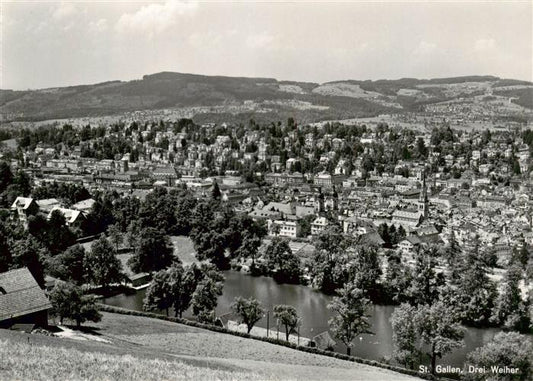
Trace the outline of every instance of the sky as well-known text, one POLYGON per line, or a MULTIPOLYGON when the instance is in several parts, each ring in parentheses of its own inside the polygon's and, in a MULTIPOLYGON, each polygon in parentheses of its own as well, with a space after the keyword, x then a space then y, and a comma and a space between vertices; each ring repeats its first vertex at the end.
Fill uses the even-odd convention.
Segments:
POLYGON ((143 75, 164 71, 216 75, 272 78, 323 83, 329 81, 348 79, 394 79, 407 77, 430 78, 469 75, 488 75, 533 81, 533 1, 427 1, 349 2, 209 1, 199 2, 177 1, 142 2, 136 1, 80 1, 58 2, 0 0, 1 12, 1 51, 0 88, 20 90, 95 83, 107 81, 140 79, 143 75))

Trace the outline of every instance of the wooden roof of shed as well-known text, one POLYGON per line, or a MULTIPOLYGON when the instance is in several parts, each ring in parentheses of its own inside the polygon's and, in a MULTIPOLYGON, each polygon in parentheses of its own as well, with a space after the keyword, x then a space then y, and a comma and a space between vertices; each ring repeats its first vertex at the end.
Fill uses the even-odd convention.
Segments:
POLYGON ((43 290, 39 286, 30 272, 27 268, 23 268, 1 273, 0 274, 0 286, 2 290, 0 293, 0 321, 30 314, 36 312, 50 309, 51 305, 43 290))

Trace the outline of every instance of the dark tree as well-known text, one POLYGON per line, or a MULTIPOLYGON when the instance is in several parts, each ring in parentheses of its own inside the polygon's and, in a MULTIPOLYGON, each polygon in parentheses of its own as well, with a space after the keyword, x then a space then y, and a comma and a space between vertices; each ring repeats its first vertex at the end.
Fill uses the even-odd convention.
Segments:
MULTIPOLYGON (((531 356, 533 352, 533 345, 530 339, 515 332, 500 332, 489 342, 473 351, 468 354, 466 364, 481 368, 491 369, 495 365, 501 368, 507 367, 519 369, 519 373, 514 375, 493 373, 490 380, 501 381, 511 380, 524 381, 531 380, 533 373, 533 360, 531 356)), ((487 378, 486 374, 479 373, 465 372, 464 380, 469 381, 485 381, 487 378)))
POLYGON ((128 264, 134 272, 138 273, 143 272, 152 273, 166 268, 170 266, 174 260, 172 247, 167 236, 157 229, 149 227, 148 228, 144 228, 140 231, 138 239, 133 255, 128 262, 128 264))
POLYGON ((51 214, 48 223, 48 239, 47 246, 52 254, 54 255, 64 250, 68 247, 72 245, 76 242, 76 238, 73 232, 69 228, 66 224, 65 218, 61 211, 55 209, 51 214))
POLYGON ((522 277, 522 270, 517 264, 508 269, 504 279, 501 291, 496 300, 491 320, 498 324, 502 324, 505 328, 527 332, 529 331, 531 321, 529 316, 527 303, 522 298, 519 284, 522 277))
POLYGON ((221 192, 217 182, 215 181, 213 185, 212 191, 211 192, 211 196, 213 200, 220 200, 221 196, 221 192))
POLYGON ((462 254, 462 250, 456 239, 454 230, 452 230, 450 236, 448 245, 444 249, 444 257, 447 261, 450 275, 450 281, 453 283, 457 282, 460 277, 460 273, 462 254))
POLYGON ((298 237, 307 237, 312 234, 311 233, 311 225, 315 218, 315 216, 314 215, 310 215, 302 218, 298 220, 298 224, 300 225, 300 229, 298 237))
POLYGON ((92 243, 90 251, 86 253, 84 263, 85 270, 87 275, 87 280, 94 285, 98 285, 107 288, 112 283, 120 283, 123 279, 121 263, 117 257, 115 249, 103 235, 100 238, 92 243))
POLYGON ((49 239, 49 234, 48 236, 49 229, 49 225, 46 217, 41 214, 36 214, 38 215, 28 217, 28 232, 40 242, 44 245, 48 247, 49 239))
POLYGON ((463 343, 464 332, 450 307, 446 306, 443 302, 440 301, 431 306, 419 306, 414 318, 416 326, 420 336, 421 343, 425 345, 431 361, 431 369, 433 375, 436 371, 436 360, 451 351, 455 348, 460 347, 463 343))
POLYGON ((378 228, 378 232, 381 237, 385 243, 385 247, 390 248, 392 247, 392 239, 389 232, 389 228, 387 224, 386 223, 382 223, 378 228))
POLYGON ((426 247, 422 247, 415 253, 415 265, 412 274, 413 274, 410 288, 406 291, 412 305, 421 305, 425 304, 430 305, 437 301, 440 291, 441 286, 445 284, 445 279, 441 273, 437 273, 435 269, 437 264, 435 257, 431 252, 431 248, 426 247))
POLYGON ((394 253, 387 258, 387 267, 385 272, 384 285, 384 290, 388 301, 397 304, 401 303, 407 300, 406 292, 410 287, 412 276, 409 267, 401 262, 401 255, 394 253))
POLYGON ((255 260, 258 254, 259 247, 261 246, 261 240, 258 236, 251 234, 245 234, 242 243, 236 253, 238 257, 243 258, 251 258, 252 261, 251 266, 252 273, 255 268, 255 260))
POLYGON ((354 244, 349 237, 345 236, 339 227, 335 225, 318 234, 315 240, 315 249, 312 260, 311 269, 311 274, 314 284, 322 291, 329 294, 333 294, 337 289, 342 288, 345 283, 349 281, 349 262, 352 258, 348 258, 347 249, 354 244))
POLYGON ((220 233, 215 230, 212 230, 201 233, 195 235, 194 241, 198 259, 203 260, 208 260, 220 269, 227 269, 229 265, 229 259, 226 255, 226 240, 223 234, 220 233))
POLYGON ((471 325, 483 325, 488 323, 497 293, 496 286, 487 274, 488 270, 483 257, 476 245, 473 249, 466 252, 462 264, 459 268, 459 272, 455 287, 451 287, 451 291, 448 296, 448 303, 454 306, 462 322, 471 325))
POLYGON ((121 230, 119 225, 116 223, 112 225, 109 225, 107 231, 107 235, 112 244, 115 246, 115 249, 118 253, 119 247, 123 242, 124 241, 123 234, 121 230))
POLYGON ((215 313, 215 309, 217 305, 218 296, 222 295, 222 291, 223 285, 210 277, 207 277, 201 281, 196 288, 193 294, 192 301, 192 306, 193 314, 198 317, 199 321, 206 323, 213 324, 216 318, 215 313))
POLYGON ((390 319, 393 331, 393 341, 394 345, 393 358, 408 369, 414 369, 417 363, 421 362, 421 353, 418 347, 418 334, 415 317, 417 311, 416 307, 407 304, 403 304, 395 309, 390 319))
POLYGON ((95 202, 89 215, 88 214, 89 228, 88 233, 93 234, 101 233, 106 231, 107 227, 115 222, 113 214, 113 201, 110 195, 106 194, 95 198, 95 202))
POLYGON ((139 213, 141 205, 139 199, 132 197, 124 197, 116 200, 113 205, 113 218, 116 222, 116 224, 120 229, 120 231, 125 232, 131 222, 139 217, 139 213))
POLYGON ((257 299, 253 298, 245 299, 241 297, 236 297, 231 307, 235 314, 239 315, 239 324, 245 323, 247 327, 247 333, 249 334, 255 324, 263 317, 265 312, 260 303, 257 299))
POLYGON ((12 263, 12 256, 10 248, 8 242, 8 236, 5 228, 3 223, 0 223, 0 273, 8 271, 12 263))
POLYGON ((142 204, 139 211, 141 223, 143 227, 149 227, 158 229, 167 234, 172 233, 176 225, 175 208, 175 197, 167 191, 165 187, 156 187, 146 198, 142 204))
POLYGON ((351 348, 353 345, 353 340, 359 335, 363 333, 371 333, 370 329, 371 325, 369 321, 369 316, 368 309, 370 305, 370 301, 365 297, 364 292, 353 284, 350 283, 338 291, 339 296, 333 298, 333 302, 327 306, 336 314, 330 319, 329 324, 337 339, 341 340, 347 348, 347 355, 351 355, 351 348))
POLYGON ((189 267, 184 268, 178 263, 174 263, 171 267, 167 269, 168 277, 170 284, 170 288, 171 302, 175 312, 175 316, 182 318, 182 313, 186 311, 189 307, 192 299, 193 293, 197 286, 197 280, 194 273, 194 270, 189 267))
POLYGON ((47 259, 46 264, 47 271, 51 276, 79 285, 83 284, 85 276, 84 271, 84 260, 86 253, 82 245, 76 245, 69 248, 64 252, 53 257, 47 259))
POLYGON ((65 318, 70 319, 75 321, 78 329, 84 321, 100 322, 102 316, 98 311, 94 298, 91 296, 84 296, 81 288, 70 283, 58 281, 50 293, 49 297, 51 302, 54 314, 60 318, 61 325, 65 318))
POLYGON ((42 244, 32 237, 27 237, 26 239, 15 241, 11 248, 12 260, 12 264, 11 268, 16 268, 27 267, 40 286, 44 287, 44 262, 49 255, 48 251, 42 244))
POLYGON ((301 319, 299 317, 295 308, 291 306, 285 305, 275 305, 274 308, 274 317, 278 319, 279 323, 285 327, 286 341, 289 341, 289 335, 295 331, 297 327, 301 324, 301 319))
POLYGON ((49 220, 39 214, 28 217, 28 232, 32 235, 48 248, 52 255, 56 255, 75 243, 76 237, 66 224, 65 218, 61 211, 55 209, 51 214, 49 220))
POLYGON ((189 193, 191 192, 183 191, 177 199, 176 204, 175 214, 176 222, 175 230, 177 234, 185 235, 189 235, 192 228, 192 219, 193 211, 196 206, 197 202, 195 198, 189 193))
POLYGON ((154 276, 147 290, 143 303, 143 309, 148 311, 159 310, 165 310, 167 317, 169 314, 169 309, 172 304, 171 289, 171 285, 168 272, 165 270, 159 270, 154 276))
POLYGON ((0 193, 3 193, 7 188, 13 181, 13 174, 9 165, 5 161, 1 161, 3 162, 0 162, 0 193))
POLYGON ((380 293, 380 287, 379 282, 382 272, 377 250, 371 247, 357 246, 353 248, 355 252, 350 251, 349 255, 352 259, 349 269, 349 277, 358 289, 360 289, 373 300, 377 299, 380 293))
POLYGON ((300 276, 300 260, 292 251, 289 246, 287 241, 276 237, 271 242, 266 249, 265 254, 268 268, 273 272, 276 280, 288 283, 298 283, 300 276))

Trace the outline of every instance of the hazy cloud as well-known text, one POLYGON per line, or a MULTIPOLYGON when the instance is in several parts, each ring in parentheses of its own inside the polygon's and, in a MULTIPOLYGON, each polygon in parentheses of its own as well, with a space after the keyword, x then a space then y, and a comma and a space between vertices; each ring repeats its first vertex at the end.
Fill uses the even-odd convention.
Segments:
POLYGON ((211 31, 203 33, 194 33, 189 36, 188 40, 190 44, 194 47, 199 48, 205 48, 209 46, 211 47, 219 44, 223 42, 224 35, 218 34, 211 31))
POLYGON ((93 33, 99 33, 104 32, 108 30, 108 23, 106 19, 102 18, 100 20, 94 21, 89 22, 89 31, 93 33))
POLYGON ((274 40, 274 36, 266 32, 262 33, 248 36, 246 40, 246 44, 251 48, 265 48, 270 45, 274 40))
POLYGON ((73 15, 77 13, 77 9, 73 2, 61 2, 56 8, 53 12, 52 16, 54 20, 59 21, 66 19, 73 16, 73 15))
POLYGON ((284 2, 206 1, 198 3, 182 1, 103 1, 93 2, 72 0, 66 3, 17 1, 3 2, 1 88, 21 89, 50 87, 140 78, 144 75, 161 71, 185 72, 212 75, 253 76, 319 82, 347 79, 374 79, 410 77, 428 78, 478 74, 489 74, 509 78, 532 80, 533 36, 533 3, 513 1, 503 2, 372 2, 284 2))
POLYGON ((159 3, 142 6, 139 10, 133 13, 126 13, 121 16, 116 25, 116 30, 121 33, 139 33, 146 34, 151 37, 157 34, 164 32, 176 24, 180 16, 195 12, 198 6, 196 2, 168 0, 164 3, 159 3))
POLYGON ((425 56, 433 54, 437 49, 437 45, 434 43, 423 41, 421 41, 415 49, 413 54, 420 56, 425 56))
POLYGON ((493 39, 480 39, 475 42, 474 46, 474 50, 483 52, 485 51, 492 50, 496 48, 496 41, 493 39))

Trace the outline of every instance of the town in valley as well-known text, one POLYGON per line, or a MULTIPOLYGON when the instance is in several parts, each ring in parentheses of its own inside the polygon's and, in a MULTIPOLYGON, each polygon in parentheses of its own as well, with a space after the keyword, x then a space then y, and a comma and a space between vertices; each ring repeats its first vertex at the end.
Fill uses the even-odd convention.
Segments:
POLYGON ((522 381, 533 380, 533 103, 531 3, 518 0, 502 2, 201 2, 178 0, 138 2, 2 2, 2 53, 0 101, 0 380, 324 380, 413 381, 417 380, 522 381))

